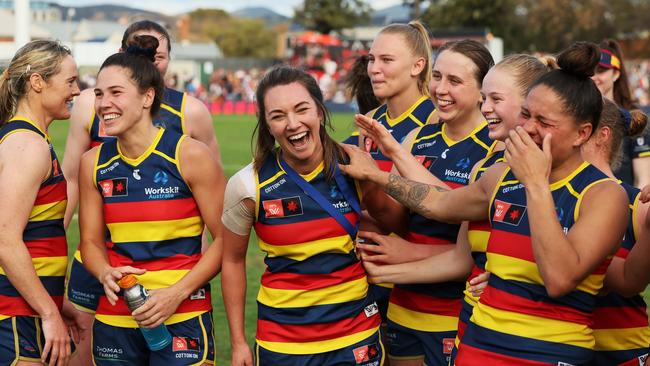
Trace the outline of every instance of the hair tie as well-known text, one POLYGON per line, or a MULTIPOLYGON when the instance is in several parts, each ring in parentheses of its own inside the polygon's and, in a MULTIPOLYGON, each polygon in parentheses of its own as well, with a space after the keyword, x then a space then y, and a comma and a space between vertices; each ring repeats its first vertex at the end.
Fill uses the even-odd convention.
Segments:
POLYGON ((153 61, 155 54, 156 51, 150 48, 142 48, 138 46, 133 45, 129 45, 131 46, 128 46, 125 52, 129 54, 131 54, 139 56, 144 56, 153 61))
POLYGON ((632 117, 630 112, 626 109, 622 108, 619 108, 620 113, 622 118, 623 118, 625 124, 625 128, 626 132, 629 132, 631 125, 632 121, 632 117))

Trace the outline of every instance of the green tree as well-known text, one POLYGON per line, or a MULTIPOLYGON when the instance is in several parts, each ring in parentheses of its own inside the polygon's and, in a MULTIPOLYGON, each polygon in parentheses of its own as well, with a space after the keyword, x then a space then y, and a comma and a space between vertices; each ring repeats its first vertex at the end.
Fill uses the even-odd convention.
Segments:
POLYGON ((208 36, 215 41, 226 57, 241 57, 272 58, 276 57, 276 51, 278 39, 278 35, 276 31, 268 27, 263 20, 238 18, 231 17, 207 29, 208 36))
POLYGON ((332 31, 339 30, 361 24, 368 21, 371 8, 364 0, 304 0, 303 5, 295 9, 294 14, 294 20, 309 30, 313 30, 324 34, 328 34, 332 31))

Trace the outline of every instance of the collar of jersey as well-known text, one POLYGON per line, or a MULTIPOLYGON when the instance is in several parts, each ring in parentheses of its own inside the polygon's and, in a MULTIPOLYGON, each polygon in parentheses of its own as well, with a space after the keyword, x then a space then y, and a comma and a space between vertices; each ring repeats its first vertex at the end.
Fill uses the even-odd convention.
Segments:
POLYGON ((123 154, 120 147, 119 140, 117 142, 117 150, 119 155, 122 160, 129 164, 133 166, 137 166, 143 161, 154 151, 162 136, 164 132, 164 129, 160 128, 157 134, 150 145, 143 154, 136 158, 135 159, 129 158, 123 154))
MULTIPOLYGON (((308 182, 314 179, 319 173, 323 171, 324 167, 324 161, 321 161, 315 169, 309 173, 304 175, 303 174, 299 174, 300 176, 308 182)), ((280 164, 279 160, 279 156, 277 162, 281 170, 286 173, 280 164)))
POLYGON ((446 127, 447 123, 443 123, 441 129, 441 133, 442 137, 446 144, 450 147, 464 140, 473 136, 477 133, 483 128, 487 125, 487 121, 484 121, 481 123, 472 131, 466 136, 461 139, 457 141, 454 140, 447 136, 445 130, 446 132, 446 127))
POLYGON ((550 190, 552 191, 560 188, 564 186, 568 183, 578 174, 586 168, 589 164, 588 162, 584 161, 583 163, 570 174, 568 176, 550 184, 550 190))
POLYGON ((429 97, 423 95, 414 103, 412 105, 409 109, 404 112, 399 116, 393 119, 390 118, 387 108, 385 112, 387 124, 392 127, 401 122, 407 117, 424 101, 429 97))
POLYGON ((50 140, 48 133, 42 130, 36 123, 29 119, 23 117, 15 116, 9 120, 9 122, 16 121, 23 121, 28 123, 34 127, 39 131, 46 137, 47 141, 51 141, 50 140))

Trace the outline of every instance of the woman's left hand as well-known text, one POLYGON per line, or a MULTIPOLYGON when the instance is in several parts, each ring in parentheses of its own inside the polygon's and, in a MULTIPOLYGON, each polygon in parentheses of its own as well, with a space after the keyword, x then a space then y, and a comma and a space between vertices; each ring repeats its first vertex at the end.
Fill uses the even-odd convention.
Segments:
POLYGON ((490 276, 490 272, 487 271, 475 277, 469 281, 470 285, 467 290, 475 297, 480 297, 488 283, 488 280, 490 276))
POLYGON ((506 147, 505 158, 517 179, 525 186, 534 182, 541 182, 548 186, 548 180, 550 175, 552 159, 551 150, 551 133, 544 136, 541 150, 538 146, 524 129, 519 126, 509 132, 509 136, 505 142, 506 147))
POLYGON ((179 296, 179 292, 170 287, 152 290, 148 290, 149 296, 146 302, 140 307, 133 311, 132 315, 139 325, 146 328, 153 328, 161 324, 171 316, 176 310, 184 298, 179 296))

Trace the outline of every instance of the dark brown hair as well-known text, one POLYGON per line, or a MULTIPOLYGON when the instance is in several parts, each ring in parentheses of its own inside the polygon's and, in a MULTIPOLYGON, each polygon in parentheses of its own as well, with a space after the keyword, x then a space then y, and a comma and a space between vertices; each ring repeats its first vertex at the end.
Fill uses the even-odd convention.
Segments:
POLYGON ((622 158, 622 152, 621 147, 623 138, 637 136, 643 133, 646 127, 648 117, 644 112, 638 109, 628 111, 619 107, 612 101, 603 97, 603 108, 600 120, 599 129, 607 127, 611 132, 611 138, 609 156, 609 163, 613 170, 619 169, 622 158))
POLYGON ((381 104, 374 94, 372 87, 372 84, 367 72, 367 67, 369 58, 368 55, 360 55, 355 61, 350 71, 346 77, 346 88, 355 99, 358 105, 359 113, 364 114, 376 108, 381 104))
POLYGON ((614 102, 619 106, 628 109, 638 108, 638 106, 631 94, 628 77, 623 60, 623 55, 619 44, 615 40, 609 39, 605 39, 599 44, 600 48, 607 50, 617 57, 620 61, 619 78, 614 82, 613 89, 614 102))
POLYGON ((121 45, 122 50, 126 50, 131 40, 133 34, 140 31, 153 31, 161 35, 167 39, 168 47, 168 51, 171 51, 171 40, 170 36, 168 32, 164 27, 157 23, 149 20, 142 20, 133 23, 126 29, 124 33, 122 38, 121 45))
POLYGON ((438 49, 438 56, 444 51, 452 51, 463 55, 471 60, 476 67, 475 78, 479 86, 481 86, 485 76, 491 67, 494 66, 494 61, 488 49, 481 43, 477 41, 468 39, 447 42, 438 49))

